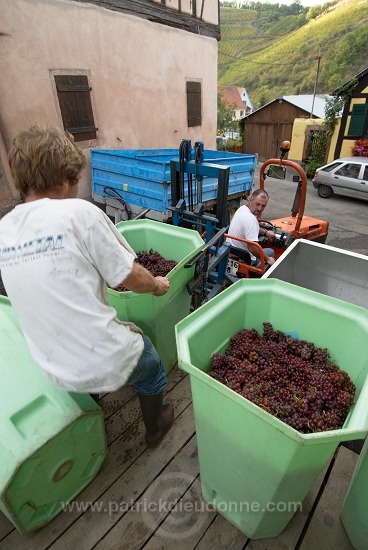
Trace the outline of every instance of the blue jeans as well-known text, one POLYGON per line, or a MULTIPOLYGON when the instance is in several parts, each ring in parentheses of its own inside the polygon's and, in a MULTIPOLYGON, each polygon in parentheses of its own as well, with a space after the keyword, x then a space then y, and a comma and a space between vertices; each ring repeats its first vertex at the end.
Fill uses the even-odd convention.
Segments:
MULTIPOLYGON (((271 248, 265 248, 263 249, 266 256, 274 257, 274 250, 271 248)), ((257 267, 260 265, 260 261, 257 257, 253 262, 252 260, 252 265, 257 267)))
POLYGON ((137 392, 143 395, 159 395, 167 384, 167 379, 165 370, 158 354, 149 337, 143 334, 144 345, 144 349, 140 358, 136 366, 127 381, 127 385, 133 386, 137 392))

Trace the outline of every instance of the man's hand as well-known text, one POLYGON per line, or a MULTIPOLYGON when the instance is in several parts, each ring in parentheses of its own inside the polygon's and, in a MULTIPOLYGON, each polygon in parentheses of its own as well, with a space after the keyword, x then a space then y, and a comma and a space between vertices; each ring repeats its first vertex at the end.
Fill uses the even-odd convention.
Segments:
POLYGON ((169 280, 165 277, 160 276, 154 277, 152 275, 148 270, 136 262, 134 261, 130 275, 122 282, 127 289, 137 293, 145 293, 152 292, 156 296, 162 296, 167 292, 170 286, 169 280))
POLYGON ((167 277, 158 276, 154 278, 157 284, 157 288, 155 292, 154 290, 154 295, 157 296, 161 296, 165 294, 169 289, 170 285, 170 282, 167 277))
POLYGON ((265 237, 266 237, 268 241, 272 241, 276 236, 276 233, 275 232, 271 230, 267 230, 265 233, 265 237))
POLYGON ((271 266, 272 265, 274 264, 276 260, 275 259, 274 257, 269 256, 266 262, 265 263, 271 266))

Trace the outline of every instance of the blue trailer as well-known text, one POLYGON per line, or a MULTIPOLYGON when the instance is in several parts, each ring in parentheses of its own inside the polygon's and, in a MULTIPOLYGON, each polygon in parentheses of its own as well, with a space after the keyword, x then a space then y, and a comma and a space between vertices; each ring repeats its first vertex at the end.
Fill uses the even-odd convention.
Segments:
MULTIPOLYGON (((172 216, 169 207, 177 205, 171 203, 170 160, 179 161, 179 149, 137 149, 127 150, 93 149, 91 153, 92 185, 92 196, 95 201, 106 205, 107 214, 114 217, 116 222, 134 217, 143 210, 150 209, 146 217, 159 221, 165 221, 172 216)), ((210 150, 203 149, 203 162, 225 167, 230 166, 230 172, 228 194, 228 200, 231 209, 235 209, 240 204, 240 200, 248 195, 253 186, 254 171, 257 161, 256 155, 210 150)), ((201 185, 202 203, 207 210, 216 203, 218 179, 209 176, 205 176, 201 185)), ((191 151, 192 161, 195 157, 194 147, 191 151)))

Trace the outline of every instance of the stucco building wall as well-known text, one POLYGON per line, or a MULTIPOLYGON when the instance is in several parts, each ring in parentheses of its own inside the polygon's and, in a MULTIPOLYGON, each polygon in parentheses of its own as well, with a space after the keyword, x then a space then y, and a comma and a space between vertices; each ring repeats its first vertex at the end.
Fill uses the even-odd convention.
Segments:
MULTIPOLYGON (((349 157, 353 156, 352 155, 351 148, 353 145, 354 141, 350 140, 343 140, 341 146, 340 158, 349 157)), ((333 138, 334 138, 333 143, 331 142, 330 152, 329 157, 329 162, 330 162, 335 159, 334 158, 334 154, 336 147, 341 123, 341 119, 340 119, 334 133, 333 138)))
MULTIPOLYGON (((2 132, 5 146, 9 150, 13 138, 18 132, 37 122, 63 127, 53 74, 87 74, 91 89, 91 97, 95 124, 98 129, 96 140, 80 144, 88 160, 90 147, 105 148, 150 148, 179 147, 181 139, 202 140, 207 148, 215 148, 217 103, 217 42, 215 38, 203 36, 90 4, 63 0, 0 0, 1 21, 0 30, 0 112, 3 122, 2 132), (188 80, 202 82, 202 125, 189 128, 187 122, 186 84, 188 80)), ((89 161, 81 179, 80 196, 85 197, 91 195, 89 161)))
MULTIPOLYGON (((296 118, 294 121, 291 142, 291 148, 288 154, 288 159, 293 160, 300 163, 304 157, 304 152, 307 130, 308 132, 308 127, 317 126, 323 126, 325 122, 324 119, 316 119, 296 118)), ((334 160, 334 153, 340 126, 340 119, 331 138, 327 159, 328 163, 334 160)), ((345 156, 350 156, 351 154, 350 150, 345 156)))

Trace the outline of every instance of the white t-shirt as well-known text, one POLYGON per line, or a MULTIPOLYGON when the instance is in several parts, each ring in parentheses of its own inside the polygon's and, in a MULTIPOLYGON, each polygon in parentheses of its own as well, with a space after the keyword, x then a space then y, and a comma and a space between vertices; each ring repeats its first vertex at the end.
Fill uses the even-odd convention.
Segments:
POLYGON ((108 305, 106 281, 111 287, 116 287, 130 274, 135 257, 134 252, 109 219, 101 210, 87 201, 79 199, 51 199, 45 198, 16 206, 13 210, 0 220, 0 268, 6 290, 19 320, 33 358, 43 368, 51 382, 68 391, 91 392, 113 391, 124 385, 141 356, 144 345, 140 329, 131 323, 120 322, 116 317, 116 310, 108 305))
MULTIPOLYGON (((255 215, 249 210, 248 206, 242 205, 235 213, 229 227, 228 234, 235 237, 238 237, 256 242, 259 240, 259 224, 255 215)), ((227 241, 232 246, 246 251, 250 253, 247 244, 243 242, 228 238, 227 241)), ((250 254, 252 262, 256 259, 254 255, 250 254)))

